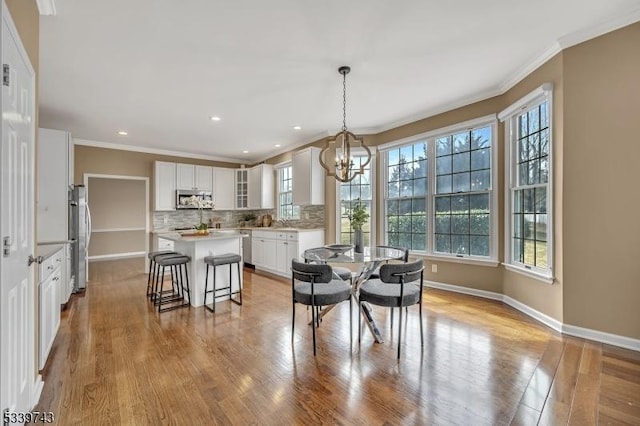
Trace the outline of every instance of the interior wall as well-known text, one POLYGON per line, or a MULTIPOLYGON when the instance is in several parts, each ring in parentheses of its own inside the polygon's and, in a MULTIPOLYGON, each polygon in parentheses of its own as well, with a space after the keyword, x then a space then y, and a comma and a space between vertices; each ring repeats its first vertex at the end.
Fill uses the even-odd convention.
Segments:
POLYGON ((640 339, 640 221, 637 216, 640 205, 640 168, 637 163, 640 156, 640 22, 565 50, 564 56, 565 94, 564 130, 565 134, 564 249, 565 275, 564 314, 565 323, 640 339))

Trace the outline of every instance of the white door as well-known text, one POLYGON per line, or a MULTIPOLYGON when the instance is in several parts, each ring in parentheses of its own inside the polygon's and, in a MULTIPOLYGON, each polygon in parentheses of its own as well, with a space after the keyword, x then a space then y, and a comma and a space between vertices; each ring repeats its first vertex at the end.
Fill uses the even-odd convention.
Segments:
POLYGON ((34 153, 34 72, 28 60, 4 2, 2 8, 2 54, 3 74, 2 97, 2 142, 0 158, 1 167, 0 182, 0 236, 2 240, 2 254, 0 258, 0 374, 1 379, 0 409, 15 412, 26 412, 34 406, 32 388, 35 380, 34 340, 35 336, 34 267, 28 266, 28 259, 33 252, 34 236, 34 186, 33 169, 35 160, 34 153))

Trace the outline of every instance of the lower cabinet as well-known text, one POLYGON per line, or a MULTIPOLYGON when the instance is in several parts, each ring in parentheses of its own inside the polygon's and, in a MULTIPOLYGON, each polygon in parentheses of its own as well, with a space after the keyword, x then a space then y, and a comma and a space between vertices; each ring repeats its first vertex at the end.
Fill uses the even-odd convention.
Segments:
POLYGON ((61 246, 58 250, 49 256, 40 264, 39 271, 39 360, 39 369, 43 369, 45 365, 59 327, 60 321, 60 297, 59 292, 62 285, 62 267, 65 256, 65 247, 61 246))
POLYGON ((290 277, 291 259, 297 259, 301 260, 304 251, 310 248, 321 246, 324 244, 324 230, 276 230, 261 229, 252 231, 252 259, 254 266, 258 269, 262 269, 283 276, 290 277))

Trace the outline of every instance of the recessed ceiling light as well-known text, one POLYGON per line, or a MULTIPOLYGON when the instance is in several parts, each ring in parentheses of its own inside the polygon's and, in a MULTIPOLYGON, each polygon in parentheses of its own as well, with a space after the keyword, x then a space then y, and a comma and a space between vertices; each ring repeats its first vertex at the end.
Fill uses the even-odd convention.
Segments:
POLYGON ((280 144, 277 144, 273 145, 277 148, 282 146, 280 144))
POLYGON ((301 130, 301 126, 294 126, 293 129, 296 130, 301 130))
POLYGON ((128 135, 128 132, 126 131, 118 131, 118 134, 124 136, 128 135))
POLYGON ((221 119, 220 117, 216 116, 211 116, 210 119, 212 121, 220 121, 221 119))
POLYGON ((245 154, 250 153, 248 152, 250 151, 246 150, 241 151, 245 154))

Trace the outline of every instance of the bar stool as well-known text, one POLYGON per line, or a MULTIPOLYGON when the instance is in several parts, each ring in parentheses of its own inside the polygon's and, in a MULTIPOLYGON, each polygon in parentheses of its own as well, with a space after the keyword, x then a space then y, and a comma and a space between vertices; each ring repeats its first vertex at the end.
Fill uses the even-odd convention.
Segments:
POLYGON ((188 271, 186 266, 192 259, 188 256, 179 253, 171 254, 159 255, 155 257, 155 262, 158 266, 155 282, 155 292, 154 302, 158 307, 158 312, 162 312, 186 306, 190 306, 190 293, 188 271), (171 274, 172 290, 164 290, 164 275, 166 266, 170 268, 171 274), (163 308, 168 303, 170 306, 163 308), (185 302, 185 290, 187 299, 185 302), (183 269, 184 271, 184 280, 183 277, 183 269))
POLYGON ((241 280, 240 263, 242 259, 240 255, 236 254, 228 253, 227 254, 208 256, 203 259, 206 265, 204 298, 204 306, 211 312, 215 313, 215 307, 216 299, 222 297, 226 297, 227 295, 216 295, 216 291, 229 289, 228 294, 230 300, 238 305, 242 305, 242 291, 241 280), (226 287, 216 288, 216 266, 229 265, 229 285, 226 287), (232 267, 233 263, 237 265, 239 289, 236 293, 239 293, 239 300, 232 299, 232 267), (213 266, 213 289, 208 291, 208 284, 209 266, 213 266), (212 302, 212 307, 207 306, 206 302, 207 294, 209 293, 213 293, 212 302))
POLYGON ((154 285, 154 280, 151 278, 154 278, 156 274, 156 270, 155 270, 157 266, 155 262, 155 257, 160 255, 171 254, 178 254, 174 251, 166 250, 164 251, 157 251, 148 253, 149 265, 148 278, 147 291, 146 293, 147 297, 152 298, 154 297, 153 289, 154 285))

